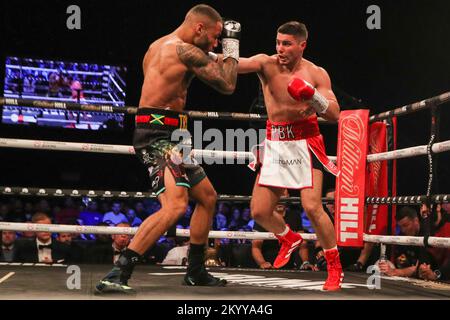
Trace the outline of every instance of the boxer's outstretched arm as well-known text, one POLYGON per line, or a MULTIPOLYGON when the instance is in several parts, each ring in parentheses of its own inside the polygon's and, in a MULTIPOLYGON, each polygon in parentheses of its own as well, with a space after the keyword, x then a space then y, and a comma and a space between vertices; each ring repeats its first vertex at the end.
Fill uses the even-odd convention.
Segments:
POLYGON ((195 46, 190 44, 181 44, 175 47, 179 58, 187 67, 193 73, 201 80, 218 91, 224 94, 232 94, 235 90, 237 78, 237 61, 231 57, 223 61, 223 64, 219 64, 215 62, 206 54, 202 50, 195 46))
POLYGON ((257 72, 259 73, 262 69, 262 60, 268 55, 263 54, 259 54, 248 58, 244 58, 240 57, 239 60, 238 69, 238 73, 241 74, 257 72))

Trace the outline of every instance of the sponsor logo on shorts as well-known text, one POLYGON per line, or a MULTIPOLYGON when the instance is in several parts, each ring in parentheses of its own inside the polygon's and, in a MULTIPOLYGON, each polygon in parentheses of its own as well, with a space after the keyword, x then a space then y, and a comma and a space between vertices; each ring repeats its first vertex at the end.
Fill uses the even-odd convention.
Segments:
POLYGON ((273 159, 273 164, 281 165, 284 166, 301 165, 302 163, 302 159, 287 159, 289 160, 278 159, 274 158, 276 159, 273 159))
POLYGON ((161 177, 157 176, 153 179, 152 184, 152 188, 155 189, 158 185, 160 178, 161 177))

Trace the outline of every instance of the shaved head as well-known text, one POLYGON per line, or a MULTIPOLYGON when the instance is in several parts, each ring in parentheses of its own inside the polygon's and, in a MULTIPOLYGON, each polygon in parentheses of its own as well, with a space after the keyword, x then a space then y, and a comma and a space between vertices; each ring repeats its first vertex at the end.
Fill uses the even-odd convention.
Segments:
POLYGON ((209 22, 215 23, 223 21, 221 16, 215 9, 208 5, 203 4, 199 4, 190 9, 186 15, 185 20, 185 22, 194 22, 199 20, 200 19, 207 19, 211 21, 209 22))

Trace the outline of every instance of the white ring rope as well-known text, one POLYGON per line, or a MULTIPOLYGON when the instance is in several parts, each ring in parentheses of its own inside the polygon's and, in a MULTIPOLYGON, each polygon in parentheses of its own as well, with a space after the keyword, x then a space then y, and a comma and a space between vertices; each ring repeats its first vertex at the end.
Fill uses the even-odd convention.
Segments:
MULTIPOLYGON (((124 227, 87 226, 69 225, 43 224, 23 223, 0 222, 0 230, 17 231, 62 233, 95 234, 125 234, 134 235, 138 228, 124 227)), ((277 240, 273 233, 265 232, 223 231, 209 231, 209 238, 229 239, 270 240, 277 240)), ((370 235, 364 234, 363 240, 366 242, 402 245, 424 246, 424 237, 394 236, 386 236, 370 235)), ((428 244, 433 247, 450 248, 450 238, 438 237, 428 237, 428 244)), ((176 229, 176 236, 183 237, 190 237, 190 229, 176 229)), ((300 233, 305 240, 313 241, 318 239, 315 234, 300 233)))
MULTIPOLYGON (((126 154, 131 155, 135 154, 134 147, 127 145, 121 145, 99 144, 53 141, 2 138, 1 138, 0 139, 0 147, 15 148, 42 150, 67 151, 101 153, 114 154, 126 154)), ((371 154, 367 155, 367 162, 374 162, 379 161, 413 157, 427 154, 427 146, 423 145, 381 153, 371 154)), ((231 159, 254 160, 255 156, 251 152, 241 151, 204 150, 197 149, 193 149, 190 154, 196 158, 211 159, 231 159)), ((440 153, 450 151, 450 140, 445 141, 433 144, 432 149, 433 153, 440 153)), ((329 156, 330 160, 336 162, 336 156, 329 156)))
MULTIPOLYGON (((0 138, 0 147, 15 148, 40 150, 63 151, 85 152, 98 153, 135 155, 135 151, 133 146, 125 145, 96 144, 88 143, 80 143, 70 142, 54 141, 34 140, 20 139, 0 138)), ((201 157, 205 159, 236 159, 253 160, 254 156, 251 152, 237 151, 205 150, 193 149, 190 154, 196 158, 201 157)))

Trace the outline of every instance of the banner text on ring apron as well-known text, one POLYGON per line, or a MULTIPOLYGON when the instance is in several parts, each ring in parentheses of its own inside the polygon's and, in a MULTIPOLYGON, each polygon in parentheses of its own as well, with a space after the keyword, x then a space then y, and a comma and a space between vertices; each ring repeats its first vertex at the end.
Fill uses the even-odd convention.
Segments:
POLYGON ((366 175, 366 161, 368 145, 368 126, 369 110, 347 110, 340 113, 338 132, 337 164, 340 174, 337 178, 336 182, 335 213, 335 225, 338 246, 355 247, 363 247, 365 193, 366 175))

